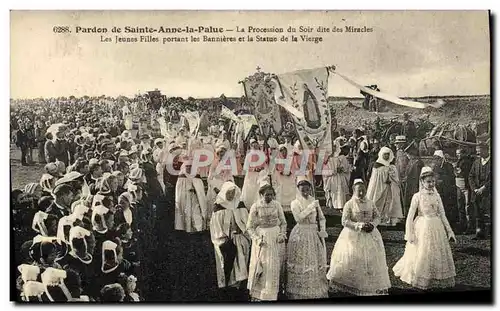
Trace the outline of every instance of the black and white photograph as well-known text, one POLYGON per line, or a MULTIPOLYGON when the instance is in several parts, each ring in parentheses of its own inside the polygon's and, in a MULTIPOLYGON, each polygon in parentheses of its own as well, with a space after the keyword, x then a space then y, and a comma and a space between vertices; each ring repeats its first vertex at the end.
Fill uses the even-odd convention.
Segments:
POLYGON ((82 302, 87 303, 304 303, 493 303, 492 280, 492 184, 491 11, 382 11, 267 11, 11 10, 10 17, 10 300, 19 304, 82 302))

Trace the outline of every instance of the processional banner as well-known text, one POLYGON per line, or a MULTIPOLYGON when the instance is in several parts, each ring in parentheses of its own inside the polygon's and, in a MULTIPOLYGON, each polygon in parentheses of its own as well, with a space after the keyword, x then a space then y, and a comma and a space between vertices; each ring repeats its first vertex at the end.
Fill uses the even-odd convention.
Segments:
POLYGON ((197 130, 199 126, 200 118, 199 113, 196 111, 188 111, 181 114, 187 122, 189 126, 189 131, 191 135, 195 135, 197 130))
POLYGON ((304 148, 312 149, 319 148, 325 148, 331 151, 331 116, 328 101, 328 85, 329 69, 325 67, 313 69, 301 70, 283 74, 276 75, 274 80, 276 87, 275 99, 278 104, 289 111, 302 144, 304 148))
POLYGON ((280 133, 282 129, 282 125, 279 107, 276 103, 274 96, 275 90, 277 86, 272 80, 273 75, 261 72, 257 72, 252 76, 245 78, 242 82, 244 89, 245 95, 252 105, 254 109, 254 113, 262 132, 265 135, 269 135, 271 127, 276 133, 280 133))
POLYGON ((237 123, 241 121, 230 109, 225 106, 222 106, 221 113, 221 117, 226 118, 235 122, 237 122, 237 123))
POLYGON ((258 123, 254 115, 240 115, 238 116, 241 121, 240 125, 242 130, 243 139, 246 140, 249 134, 252 127, 253 125, 258 126, 258 123))

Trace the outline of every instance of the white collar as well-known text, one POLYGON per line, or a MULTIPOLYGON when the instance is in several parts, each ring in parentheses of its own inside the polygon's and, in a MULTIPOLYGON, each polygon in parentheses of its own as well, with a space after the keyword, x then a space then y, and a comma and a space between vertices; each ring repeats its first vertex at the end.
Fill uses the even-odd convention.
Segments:
POLYGON ((94 227, 93 230, 101 234, 104 234, 108 232, 108 228, 102 229, 104 230, 99 230, 94 227))
POLYGON ((86 264, 90 264, 92 261, 93 257, 90 253, 89 256, 90 258, 88 260, 84 260, 80 257, 77 254, 74 250, 71 250, 69 253, 71 256, 81 261, 82 263, 86 264))
POLYGON ((107 269, 103 268, 105 267, 105 263, 103 263, 101 267, 101 271, 104 273, 110 273, 114 271, 119 267, 120 263, 116 262, 116 265, 111 268, 107 269))

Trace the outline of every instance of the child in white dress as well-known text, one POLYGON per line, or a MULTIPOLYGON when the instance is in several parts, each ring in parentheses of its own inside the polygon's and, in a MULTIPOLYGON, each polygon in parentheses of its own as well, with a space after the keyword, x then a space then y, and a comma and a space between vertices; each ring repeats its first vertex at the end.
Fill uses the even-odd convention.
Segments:
POLYGON ((343 229, 338 237, 331 255, 330 269, 327 274, 327 278, 333 288, 339 291, 361 296, 386 295, 391 286, 383 241, 380 233, 377 228, 380 221, 380 217, 377 209, 372 201, 366 198, 366 187, 361 179, 355 179, 353 186, 353 196, 344 206, 342 218, 343 229))
POLYGON ((435 178, 431 167, 423 167, 420 176, 421 186, 420 191, 413 195, 406 223, 405 239, 407 243, 403 257, 397 262, 393 269, 395 276, 399 277, 402 281, 411 285, 416 288, 425 290, 433 288, 447 288, 455 286, 455 268, 449 241, 456 242, 455 236, 446 217, 441 197, 435 188, 435 178))

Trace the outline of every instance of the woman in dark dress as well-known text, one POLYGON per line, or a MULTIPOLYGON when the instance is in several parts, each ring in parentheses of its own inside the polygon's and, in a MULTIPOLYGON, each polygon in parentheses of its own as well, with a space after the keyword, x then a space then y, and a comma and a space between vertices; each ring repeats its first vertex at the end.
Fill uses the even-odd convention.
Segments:
POLYGON ((63 267, 66 269, 72 269, 78 272, 81 280, 81 287, 84 295, 95 296, 99 289, 95 287, 93 282, 95 269, 94 264, 94 257, 92 254, 92 249, 95 244, 95 241, 92 232, 81 227, 77 226, 70 229, 69 240, 70 240, 71 250, 64 259, 63 267))
POLYGON ((94 260, 95 278, 96 285, 100 290, 106 285, 116 283, 119 281, 119 275, 123 273, 129 276, 133 271, 133 267, 129 261, 123 258, 122 253, 123 250, 119 239, 107 240, 103 242, 100 250, 101 256, 100 256, 94 260))

